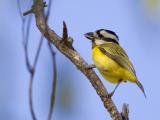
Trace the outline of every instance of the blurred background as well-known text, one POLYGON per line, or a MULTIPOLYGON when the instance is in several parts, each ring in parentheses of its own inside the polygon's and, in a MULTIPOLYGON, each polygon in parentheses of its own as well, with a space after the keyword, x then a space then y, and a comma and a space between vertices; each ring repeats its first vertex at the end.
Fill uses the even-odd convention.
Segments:
MULTIPOLYGON (((69 35, 74 38, 74 46, 77 50, 85 59, 89 63, 93 63, 91 57, 91 44, 83 35, 84 33, 96 30, 101 28, 113 30, 119 35, 121 46, 126 50, 134 65, 139 79, 144 85, 147 96, 146 100, 137 86, 128 82, 121 84, 113 97, 113 99, 119 110, 121 111, 123 103, 128 103, 130 112, 129 116, 131 120, 146 120, 157 119, 159 118, 160 100, 159 88, 160 82, 159 74, 160 62, 160 0, 89 0, 53 0, 49 24, 60 36, 62 33, 62 21, 65 20, 69 30, 69 35)), ((16 0, 1 0, 0 9, 0 120, 31 120, 28 102, 28 96, 29 74, 26 68, 22 43, 21 20, 18 12, 16 0)), ((58 73, 57 80, 57 86, 55 106, 53 115, 53 119, 60 120, 111 120, 100 99, 91 85, 84 75, 78 71, 74 65, 59 52, 54 48, 56 55, 58 73)), ((43 48, 40 54, 40 58, 38 62, 34 83, 33 101, 35 110, 38 120, 43 120, 47 119, 51 91, 53 70, 51 57, 46 40, 43 43, 43 48)), ((33 16, 30 34, 29 49, 29 53, 30 61, 33 62, 38 43, 40 36, 40 32, 37 30, 34 17, 33 16)), ((27 0, 21 1, 22 11, 30 10, 31 3, 27 0)), ((109 92, 115 87, 103 79, 96 69, 96 71, 105 85, 109 92)))

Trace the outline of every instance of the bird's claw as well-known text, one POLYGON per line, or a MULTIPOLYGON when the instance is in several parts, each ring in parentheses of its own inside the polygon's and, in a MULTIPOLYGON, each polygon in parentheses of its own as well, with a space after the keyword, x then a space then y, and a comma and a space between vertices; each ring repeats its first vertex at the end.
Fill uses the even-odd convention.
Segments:
POLYGON ((114 92, 112 92, 108 94, 107 97, 110 98, 113 96, 114 92))

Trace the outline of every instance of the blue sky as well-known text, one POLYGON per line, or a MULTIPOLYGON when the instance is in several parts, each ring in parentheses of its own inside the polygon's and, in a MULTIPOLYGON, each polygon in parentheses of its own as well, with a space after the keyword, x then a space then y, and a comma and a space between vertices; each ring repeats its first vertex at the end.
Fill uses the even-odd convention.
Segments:
MULTIPOLYGON (((159 10, 159 3, 155 6, 151 6, 146 3, 149 1, 157 1, 155 0, 136 0, 132 1, 124 0, 119 1, 115 0, 78 0, 80 1, 70 0, 65 1, 61 0, 54 0, 53 3, 49 24, 60 36, 62 33, 62 21, 65 20, 67 24, 70 36, 74 37, 74 46, 79 53, 83 56, 88 63, 93 63, 91 57, 91 44, 83 35, 84 33, 97 30, 101 28, 108 29, 115 31, 119 37, 121 46, 126 50, 135 67, 139 79, 142 83, 146 91, 147 97, 146 100, 137 86, 128 82, 121 85, 120 86, 113 97, 115 103, 120 111, 123 103, 129 103, 130 119, 137 120, 150 120, 159 118, 160 96, 158 93, 160 81, 158 75, 159 75, 160 61, 159 47, 160 43, 159 39, 160 37, 160 16, 158 16, 159 10)), ((0 6, 0 56, 1 54, 0 63, 0 119, 7 120, 31 120, 28 103, 28 91, 29 75, 26 69, 21 37, 21 20, 18 14, 16 3, 16 1, 2 0, 0 6)), ((54 48, 56 52, 57 60, 58 72, 57 89, 56 104, 53 116, 53 119, 64 120, 98 120, 96 119, 104 120, 106 119, 111 120, 110 116, 104 108, 102 103, 91 85, 84 75, 79 72, 73 64, 54 48)), ((48 50, 46 41, 45 40, 38 64, 34 85, 34 107, 39 120, 43 120, 47 118, 49 103, 49 99, 51 91, 52 75, 52 63, 49 51, 48 50)), ((36 49, 40 34, 35 25, 35 20, 33 17, 29 46, 30 60, 33 61, 34 54, 36 49)), ((114 86, 103 79, 99 72, 95 69, 97 73, 108 90, 111 92, 114 86)), ((29 9, 27 0, 22 5, 24 11, 29 9)))

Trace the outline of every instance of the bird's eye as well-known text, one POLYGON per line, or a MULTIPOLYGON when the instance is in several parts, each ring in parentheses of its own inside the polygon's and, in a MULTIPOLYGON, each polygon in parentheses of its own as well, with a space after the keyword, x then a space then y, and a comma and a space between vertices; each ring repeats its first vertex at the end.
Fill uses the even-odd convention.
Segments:
POLYGON ((98 37, 102 39, 104 36, 102 34, 98 34, 98 37))
POLYGON ((101 39, 105 37, 101 34, 101 30, 98 30, 97 32, 96 30, 97 36, 101 39))

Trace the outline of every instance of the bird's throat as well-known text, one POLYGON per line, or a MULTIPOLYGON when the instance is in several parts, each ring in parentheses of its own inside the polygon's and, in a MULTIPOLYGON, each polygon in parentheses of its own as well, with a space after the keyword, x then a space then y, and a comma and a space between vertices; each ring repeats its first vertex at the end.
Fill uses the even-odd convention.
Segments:
POLYGON ((94 49, 97 45, 94 43, 92 43, 92 49, 94 49))

